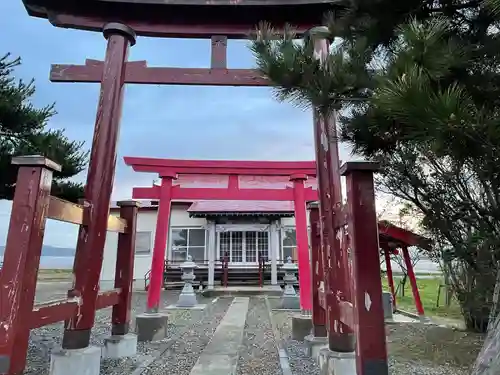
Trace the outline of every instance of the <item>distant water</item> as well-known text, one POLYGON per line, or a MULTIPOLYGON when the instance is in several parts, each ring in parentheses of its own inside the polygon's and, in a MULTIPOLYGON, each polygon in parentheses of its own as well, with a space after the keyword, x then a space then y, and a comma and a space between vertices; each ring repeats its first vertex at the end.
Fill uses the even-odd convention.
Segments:
MULTIPOLYGON (((62 257, 46 256, 42 256, 41 259, 40 264, 40 268, 47 269, 71 269, 73 266, 74 257, 62 257)), ((3 262, 3 256, 0 256, 0 263, 3 262)))
MULTIPOLYGON (((45 256, 41 256, 41 263, 40 267, 46 269, 72 269, 74 257, 65 257, 45 256)), ((439 265, 429 260, 424 258, 417 263, 415 267, 415 273, 433 273, 440 274, 441 272, 439 265)), ((396 263, 392 262, 392 267, 393 271, 397 272, 401 272, 400 267, 396 263)), ((386 264, 382 263, 381 268, 385 270, 385 265, 386 264)), ((3 260, 3 256, 0 256, 0 264, 3 260)))

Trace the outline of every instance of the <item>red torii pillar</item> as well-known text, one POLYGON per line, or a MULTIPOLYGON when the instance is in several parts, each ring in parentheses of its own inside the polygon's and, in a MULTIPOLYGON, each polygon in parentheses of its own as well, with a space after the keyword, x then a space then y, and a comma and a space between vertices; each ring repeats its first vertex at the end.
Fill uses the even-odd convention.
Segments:
POLYGON ((309 253, 306 208, 304 180, 305 182, 309 176, 300 174, 301 175, 292 175, 289 179, 293 181, 294 193, 294 207, 296 230, 296 236, 298 259, 299 280, 300 294, 300 302, 301 310, 305 313, 309 315, 312 309, 311 282, 311 274, 309 253))
POLYGON ((164 271, 166 250, 170 225, 172 190, 173 180, 178 177, 174 174, 170 175, 161 175, 160 197, 155 235, 152 260, 150 281, 148 290, 147 307, 147 312, 152 313, 158 313, 161 296, 161 292, 163 285, 164 271))
POLYGON ((74 280, 73 288, 67 292, 69 297, 80 297, 82 301, 77 313, 65 323, 62 347, 66 349, 79 349, 88 347, 92 328, 95 320, 97 295, 99 291, 99 279, 102 265, 110 203, 116 164, 116 153, 122 108, 124 83, 126 64, 130 47, 135 44, 135 32, 127 26, 119 23, 108 23, 103 28, 103 33, 107 41, 106 55, 101 77, 101 87, 85 191, 84 205, 87 225, 81 225, 78 236, 77 249, 73 266, 74 280))

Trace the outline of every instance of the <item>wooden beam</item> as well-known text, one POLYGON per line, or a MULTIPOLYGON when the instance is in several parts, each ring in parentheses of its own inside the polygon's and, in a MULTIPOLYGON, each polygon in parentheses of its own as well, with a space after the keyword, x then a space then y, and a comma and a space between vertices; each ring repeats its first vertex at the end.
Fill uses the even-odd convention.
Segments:
MULTIPOLYGON (((148 67, 146 61, 135 61, 126 63, 125 83, 132 84, 184 85, 237 86, 261 87, 269 86, 269 82, 265 79, 259 76, 258 72, 253 69, 228 69, 216 67, 216 69, 200 68, 148 67)), ((53 82, 75 82, 100 83, 103 75, 103 61, 87 59, 84 65, 75 65, 53 64, 51 68, 50 79, 53 82)))
MULTIPOLYGON (((281 189, 245 189, 231 190, 227 188, 182 188, 179 186, 172 187, 172 200, 253 200, 258 201, 262 200, 273 201, 293 201, 293 188, 281 189)), ((133 188, 133 199, 160 199, 160 191, 158 186, 153 187, 141 187, 133 188)), ((306 200, 317 200, 317 192, 310 188, 306 188, 305 191, 306 200)))
POLYGON ((305 174, 312 177, 316 177, 316 165, 314 161, 300 161, 296 162, 282 161, 252 161, 206 160, 184 160, 155 158, 137 157, 124 157, 125 164, 132 167, 134 171, 140 172, 164 174, 203 174, 226 175, 285 176, 289 176, 295 174, 305 174))
MULTIPOLYGON (((231 39, 247 39, 255 27, 257 21, 250 24, 209 24, 205 23, 195 24, 185 23, 177 24, 170 22, 161 21, 157 23, 151 21, 131 20, 123 20, 124 23, 135 31, 138 36, 178 38, 209 38, 215 35, 224 35, 231 39)), ((49 11, 47 16, 52 24, 57 27, 70 28, 91 31, 101 32, 103 25, 110 21, 105 17, 90 17, 59 13, 53 11, 49 11)), ((295 27, 297 37, 301 37, 306 31, 315 26, 317 26, 317 22, 299 25, 295 22, 291 22, 295 27)))

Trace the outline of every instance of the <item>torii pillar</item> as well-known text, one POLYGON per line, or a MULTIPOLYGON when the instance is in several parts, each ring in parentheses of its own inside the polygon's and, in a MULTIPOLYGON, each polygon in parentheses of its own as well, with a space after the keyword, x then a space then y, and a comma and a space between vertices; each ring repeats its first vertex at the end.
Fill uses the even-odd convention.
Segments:
POLYGON ((147 308, 146 313, 136 317, 136 329, 139 341, 147 342, 164 339, 167 335, 168 316, 160 311, 161 291, 164 285, 165 258, 170 224, 172 193, 173 181, 178 177, 174 174, 161 174, 160 196, 152 259, 150 281, 148 289, 147 308))

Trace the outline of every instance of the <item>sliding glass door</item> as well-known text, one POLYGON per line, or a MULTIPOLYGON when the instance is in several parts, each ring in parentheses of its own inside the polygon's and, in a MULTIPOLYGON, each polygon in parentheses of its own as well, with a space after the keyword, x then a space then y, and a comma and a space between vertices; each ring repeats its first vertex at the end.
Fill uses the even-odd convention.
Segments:
POLYGON ((257 253, 262 257, 268 258, 269 254, 269 231, 227 231, 227 232, 218 232, 218 240, 219 258, 227 254, 229 257, 229 262, 235 264, 257 264, 258 260, 257 253))

